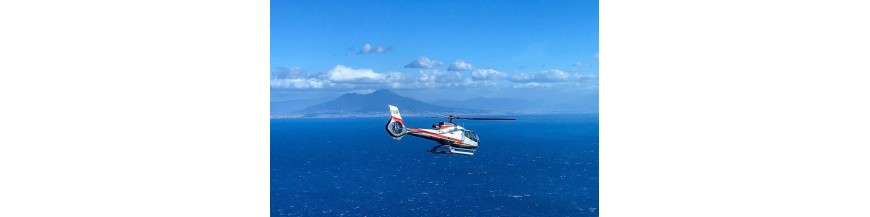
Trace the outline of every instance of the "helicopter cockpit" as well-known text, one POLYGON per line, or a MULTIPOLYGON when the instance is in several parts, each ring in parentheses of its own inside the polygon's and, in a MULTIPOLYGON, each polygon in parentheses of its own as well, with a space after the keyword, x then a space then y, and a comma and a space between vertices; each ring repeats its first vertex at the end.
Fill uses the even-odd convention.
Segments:
POLYGON ((474 132, 473 131, 465 130, 467 131, 463 131, 465 137, 469 138, 470 139, 475 142, 478 142, 478 138, 474 132))

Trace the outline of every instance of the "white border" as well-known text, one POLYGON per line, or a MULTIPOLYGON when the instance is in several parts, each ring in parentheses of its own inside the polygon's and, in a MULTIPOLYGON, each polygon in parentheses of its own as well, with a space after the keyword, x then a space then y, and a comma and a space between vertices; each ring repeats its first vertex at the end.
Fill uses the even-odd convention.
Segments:
MULTIPOLYGON (((0 216, 90 215, 94 216, 268 216, 268 174, 268 2, 153 1, 138 3, 94 1, 0 2, 0 101, 0 205, 0 216)), ((712 2, 682 1, 601 1, 601 216, 868 216, 867 158, 868 106, 868 39, 866 6, 845 1, 807 2, 781 1, 712 2)))
POLYGON ((866 195, 870 195, 867 151, 870 116, 870 87, 867 83, 870 32, 865 27, 870 17, 864 4, 843 1, 807 2, 783 1, 733 1, 711 2, 685 1, 601 1, 600 99, 601 165, 600 194, 601 216, 870 216, 866 195))
POLYGON ((269 1, 160 1, 128 2, 83 0, 79 1, 3 1, 0 6, 0 105, 0 216, 269 216, 269 1))

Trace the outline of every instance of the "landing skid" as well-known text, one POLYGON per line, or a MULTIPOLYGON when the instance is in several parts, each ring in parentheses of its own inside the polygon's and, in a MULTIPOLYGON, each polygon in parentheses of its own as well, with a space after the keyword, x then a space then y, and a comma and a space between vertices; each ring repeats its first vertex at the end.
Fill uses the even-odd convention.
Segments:
POLYGON ((435 154, 455 154, 468 155, 470 156, 474 154, 475 150, 473 149, 460 148, 447 145, 437 145, 428 150, 428 152, 435 154))

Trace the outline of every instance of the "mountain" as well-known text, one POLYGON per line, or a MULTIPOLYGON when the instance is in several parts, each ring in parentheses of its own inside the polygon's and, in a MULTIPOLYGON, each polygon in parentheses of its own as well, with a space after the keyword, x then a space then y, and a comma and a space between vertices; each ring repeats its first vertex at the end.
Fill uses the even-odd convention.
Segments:
POLYGON ((384 89, 368 94, 348 93, 341 96, 336 99, 299 110, 300 113, 307 114, 339 114, 362 113, 388 113, 387 105, 396 105, 401 111, 403 115, 408 114, 443 114, 461 112, 481 112, 478 110, 453 108, 435 105, 399 95, 384 89))
POLYGON ((270 113, 294 112, 307 107, 321 103, 331 100, 330 98, 317 98, 313 99, 307 99, 289 100, 273 102, 270 102, 270 113))

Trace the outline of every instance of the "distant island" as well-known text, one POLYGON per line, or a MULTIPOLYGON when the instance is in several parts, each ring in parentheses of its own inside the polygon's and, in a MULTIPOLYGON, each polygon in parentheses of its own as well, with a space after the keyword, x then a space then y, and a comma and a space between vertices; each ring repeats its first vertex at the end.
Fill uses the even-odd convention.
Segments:
POLYGON ((554 114, 577 113, 597 113, 597 103, 596 112, 544 110, 527 109, 535 104, 524 100, 508 99, 497 99, 477 98, 465 100, 444 100, 433 103, 428 103, 407 97, 401 96, 389 90, 383 89, 368 94, 346 93, 335 99, 303 108, 291 110, 280 106, 293 102, 284 102, 272 103, 271 108, 270 118, 332 118, 355 117, 385 117, 390 115, 386 105, 395 105, 399 107, 404 117, 418 117, 441 116, 449 114, 476 115, 474 116, 487 115, 491 116, 527 114, 554 114), (523 108, 521 109, 511 109, 509 108, 523 108))

